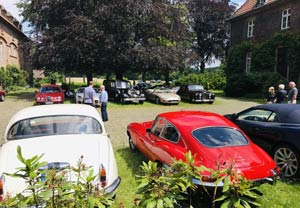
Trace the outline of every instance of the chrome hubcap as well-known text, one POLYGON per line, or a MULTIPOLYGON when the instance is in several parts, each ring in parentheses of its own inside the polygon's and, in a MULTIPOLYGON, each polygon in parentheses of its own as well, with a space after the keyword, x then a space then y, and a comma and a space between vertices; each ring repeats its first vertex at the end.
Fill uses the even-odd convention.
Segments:
POLYGON ((276 163, 281 169, 281 170, 285 177, 290 177, 295 175, 298 169, 298 162, 296 156, 292 150, 288 148, 280 148, 275 152, 274 157, 274 159, 276 163))

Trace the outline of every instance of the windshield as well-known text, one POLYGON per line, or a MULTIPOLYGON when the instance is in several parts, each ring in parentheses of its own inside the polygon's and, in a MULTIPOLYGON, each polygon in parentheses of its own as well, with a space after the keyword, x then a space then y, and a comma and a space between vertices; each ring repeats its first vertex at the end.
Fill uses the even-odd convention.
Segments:
POLYGON ((238 146, 247 145, 248 141, 241 132, 235 129, 226 127, 209 127, 207 128, 203 128, 194 130, 192 133, 193 137, 199 141, 199 142, 205 146, 210 147, 215 147, 234 146, 238 146))
POLYGON ((51 93, 60 92, 60 88, 58 87, 42 87, 40 91, 42 93, 51 93))
POLYGON ((102 134, 102 127, 100 123, 96 119, 85 116, 81 116, 63 115, 61 116, 51 116, 32 118, 27 119, 20 121, 13 125, 8 134, 8 140, 20 139, 34 137, 46 136, 55 135, 78 134, 102 134))
POLYGON ((190 91, 195 91, 204 90, 203 86, 201 85, 189 85, 188 88, 190 91))
POLYGON ((127 89, 131 88, 131 86, 129 82, 123 81, 116 81, 116 88, 121 89, 127 89))
POLYGON ((162 87, 158 87, 160 88, 155 88, 154 91, 156 93, 170 93, 170 89, 168 88, 162 87))

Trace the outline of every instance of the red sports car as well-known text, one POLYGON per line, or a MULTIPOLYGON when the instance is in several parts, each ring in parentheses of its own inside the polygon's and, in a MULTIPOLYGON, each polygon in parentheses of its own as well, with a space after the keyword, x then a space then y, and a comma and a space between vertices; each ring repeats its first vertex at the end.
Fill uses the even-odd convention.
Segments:
POLYGON ((37 91, 35 96, 35 100, 37 104, 46 104, 63 103, 64 101, 64 92, 60 86, 58 85, 45 85, 41 87, 39 91, 37 91))
MULTIPOLYGON (((127 130, 130 148, 133 150, 137 149, 150 160, 158 162, 165 165, 170 165, 173 158, 178 159, 185 160, 185 154, 190 150, 192 155, 196 155, 196 165, 203 165, 208 168, 216 169, 216 163, 222 164, 224 167, 228 167, 230 163, 234 163, 234 168, 243 174, 247 179, 260 182, 272 182, 274 178, 278 173, 275 163, 272 158, 259 147, 252 142, 237 126, 227 119, 220 115, 208 112, 192 111, 179 111, 159 114, 154 121, 139 123, 132 123, 128 125, 127 130)), ((205 183, 212 186, 214 184, 205 183)), ((209 175, 205 177, 203 178, 209 178, 209 175)))

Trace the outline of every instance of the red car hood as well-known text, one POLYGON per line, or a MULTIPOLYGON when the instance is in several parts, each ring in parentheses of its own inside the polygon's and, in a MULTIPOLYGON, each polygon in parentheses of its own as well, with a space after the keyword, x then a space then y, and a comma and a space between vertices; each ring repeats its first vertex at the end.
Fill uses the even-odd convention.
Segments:
POLYGON ((260 179, 273 176, 271 171, 275 169, 276 165, 272 158, 260 148, 252 143, 246 146, 228 147, 213 148, 209 148, 201 147, 206 149, 200 152, 204 152, 206 154, 198 155, 197 158, 197 165, 203 165, 209 168, 216 169, 217 167, 217 163, 219 163, 221 169, 227 168, 233 165, 234 169, 241 172, 247 179, 254 180, 260 179))

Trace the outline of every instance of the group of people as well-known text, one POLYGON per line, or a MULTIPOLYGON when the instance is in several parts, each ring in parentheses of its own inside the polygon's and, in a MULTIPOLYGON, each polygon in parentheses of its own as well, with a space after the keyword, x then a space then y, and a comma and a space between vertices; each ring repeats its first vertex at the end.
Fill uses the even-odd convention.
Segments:
MULTIPOLYGON (((108 120, 107 108, 108 100, 108 94, 106 90, 104 85, 101 85, 100 88, 101 93, 100 94, 99 99, 101 111, 102 118, 103 122, 109 121, 108 120)), ((93 86, 93 81, 89 81, 89 86, 84 89, 83 103, 88 105, 95 106, 95 99, 96 93, 93 86)))
POLYGON ((268 94, 266 97, 266 103, 286 103, 286 99, 288 104, 295 104, 297 103, 296 99, 297 99, 298 90, 296 87, 296 86, 295 82, 289 82, 289 89, 290 89, 288 93, 287 92, 285 89, 285 85, 283 84, 279 84, 277 93, 276 91, 275 93, 275 88, 273 87, 269 87, 268 94))

